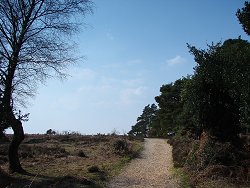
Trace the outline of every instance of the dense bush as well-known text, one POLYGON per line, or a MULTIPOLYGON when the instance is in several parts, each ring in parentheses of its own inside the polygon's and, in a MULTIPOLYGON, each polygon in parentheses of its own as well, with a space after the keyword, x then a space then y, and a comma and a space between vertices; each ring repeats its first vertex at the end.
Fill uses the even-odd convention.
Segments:
POLYGON ((249 173, 250 169, 249 152, 246 151, 238 147, 229 142, 220 142, 210 137, 206 134, 202 134, 201 140, 193 140, 187 136, 183 137, 175 137, 171 138, 168 142, 172 145, 173 149, 173 159, 175 167, 184 167, 190 177, 192 186, 196 187, 200 183, 204 181, 205 179, 210 180, 223 179, 232 183, 240 183, 244 185, 250 179, 250 175, 249 173))
POLYGON ((240 162, 242 158, 240 151, 236 148, 232 144, 228 142, 224 143, 217 142, 213 140, 210 140, 207 142, 202 146, 200 146, 202 145, 197 143, 190 151, 187 158, 186 157, 185 166, 188 168, 195 171, 200 171, 205 169, 209 166, 216 165, 235 166, 240 165, 240 162))
POLYGON ((172 153, 173 157, 174 167, 183 167, 185 164, 187 158, 193 146, 195 145, 196 141, 191 139, 187 137, 172 137, 172 138, 168 140, 168 142, 172 147, 173 148, 172 153))

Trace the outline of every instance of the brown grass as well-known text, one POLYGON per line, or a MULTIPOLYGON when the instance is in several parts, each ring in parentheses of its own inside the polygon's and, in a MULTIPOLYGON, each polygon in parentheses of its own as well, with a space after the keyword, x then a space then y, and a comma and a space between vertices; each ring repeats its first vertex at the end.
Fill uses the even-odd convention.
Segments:
POLYGON ((138 151, 133 150, 133 145, 137 145, 142 143, 136 140, 131 141, 130 142, 126 136, 106 136, 102 135, 96 136, 66 135, 27 135, 23 143, 20 147, 19 154, 23 168, 29 172, 25 175, 15 174, 8 175, 7 147, 9 143, 0 143, 0 164, 2 168, 0 172, 0 188, 12 183, 12 187, 92 187, 105 187, 105 183, 112 175, 114 170, 117 171, 118 166, 121 167, 124 165, 124 157, 129 158, 138 151), (121 149, 114 143, 121 143, 121 139, 123 143, 121 149), (96 171, 88 171, 94 166, 99 169, 96 171))

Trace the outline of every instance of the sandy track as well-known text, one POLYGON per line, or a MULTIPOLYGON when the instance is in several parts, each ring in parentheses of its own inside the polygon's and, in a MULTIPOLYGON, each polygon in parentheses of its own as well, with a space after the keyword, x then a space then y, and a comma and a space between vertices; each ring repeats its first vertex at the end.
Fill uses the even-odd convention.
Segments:
POLYGON ((171 177, 170 170, 173 166, 172 159, 172 149, 170 145, 166 143, 166 140, 162 139, 145 139, 145 143, 144 150, 139 158, 132 161, 123 171, 123 172, 113 179, 110 183, 108 187, 111 188, 174 188, 178 187, 176 181, 171 177))

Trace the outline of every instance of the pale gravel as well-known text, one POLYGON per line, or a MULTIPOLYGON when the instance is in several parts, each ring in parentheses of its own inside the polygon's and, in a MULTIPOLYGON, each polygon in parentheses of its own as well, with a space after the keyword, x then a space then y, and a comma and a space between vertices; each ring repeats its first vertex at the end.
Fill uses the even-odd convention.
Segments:
POLYGON ((131 161, 131 162, 121 173, 111 180, 108 187, 111 188, 175 188, 179 187, 177 181, 172 177, 171 172, 172 167, 173 169, 172 152, 172 147, 163 139, 150 139, 146 138, 144 145, 144 149, 140 157, 131 161))

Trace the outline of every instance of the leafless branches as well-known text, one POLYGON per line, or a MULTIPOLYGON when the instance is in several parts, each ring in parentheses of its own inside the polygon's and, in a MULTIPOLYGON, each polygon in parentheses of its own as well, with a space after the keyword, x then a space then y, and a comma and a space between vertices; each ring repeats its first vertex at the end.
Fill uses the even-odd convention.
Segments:
POLYGON ((77 32, 85 15, 92 12, 92 2, 89 0, 1 0, 0 3, 0 93, 2 98, 6 89, 6 84, 11 81, 11 93, 15 103, 19 103, 24 104, 23 99, 25 99, 29 96, 33 96, 35 92, 37 83, 42 82, 47 78, 54 76, 64 77, 66 75, 62 72, 69 64, 74 63, 77 59, 71 52, 75 44, 65 38, 77 32))

